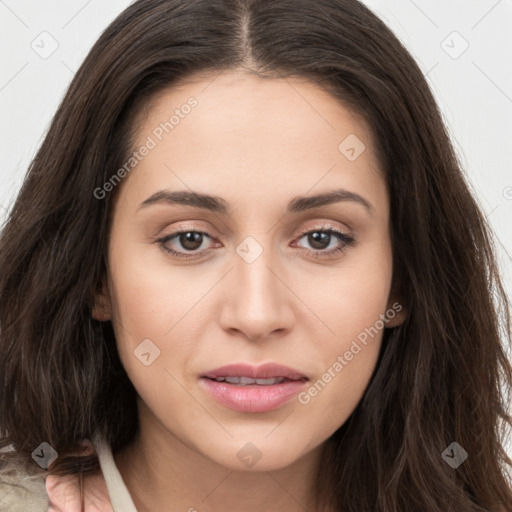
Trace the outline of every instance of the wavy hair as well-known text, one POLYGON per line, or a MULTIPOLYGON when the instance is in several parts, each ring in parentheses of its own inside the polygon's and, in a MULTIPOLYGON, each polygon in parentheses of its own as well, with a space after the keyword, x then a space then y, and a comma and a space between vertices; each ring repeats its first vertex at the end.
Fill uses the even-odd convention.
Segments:
POLYGON ((361 401, 346 422, 327 440, 321 471, 316 482, 320 495, 333 509, 348 512, 374 511, 483 512, 512 509, 509 460, 501 441, 511 422, 508 391, 512 386, 512 367, 505 350, 512 343, 509 304, 498 271, 494 235, 467 185, 434 97, 418 65, 390 29, 358 0, 137 0, 118 16, 96 42, 74 78, 33 161, 0 235, 0 446, 12 445, 16 451, 0 453, 4 463, 31 463, 30 454, 44 440, 60 453, 50 472, 91 474, 99 468, 97 456, 77 457, 79 442, 103 431, 114 452, 132 441, 138 429, 136 393, 119 359, 111 323, 92 319, 93 298, 107 269, 106 251, 115 190, 100 201, 94 194, 128 158, 134 134, 134 119, 155 94, 196 73, 240 69, 267 78, 300 76, 313 81, 364 118, 373 130, 390 197, 394 284, 410 314, 402 325, 384 332, 378 363, 361 401), (470 455, 456 470, 449 466, 440 454, 455 441, 470 455))

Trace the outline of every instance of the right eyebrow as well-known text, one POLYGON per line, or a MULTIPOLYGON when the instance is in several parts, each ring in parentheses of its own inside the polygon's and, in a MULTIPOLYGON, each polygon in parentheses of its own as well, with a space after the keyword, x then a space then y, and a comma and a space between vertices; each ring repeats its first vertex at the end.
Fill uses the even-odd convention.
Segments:
POLYGON ((186 205, 206 209, 213 212, 224 214, 230 213, 231 209, 228 203, 222 198, 215 196, 186 191, 172 191, 162 190, 154 194, 140 204, 139 209, 144 208, 157 203, 164 203, 186 205))

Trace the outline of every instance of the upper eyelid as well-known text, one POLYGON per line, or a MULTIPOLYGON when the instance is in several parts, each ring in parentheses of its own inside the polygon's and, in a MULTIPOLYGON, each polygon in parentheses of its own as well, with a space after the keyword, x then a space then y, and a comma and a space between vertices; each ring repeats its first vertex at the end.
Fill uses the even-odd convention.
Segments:
MULTIPOLYGON (((299 228, 299 230, 305 229, 319 229, 323 226, 329 228, 338 229, 342 231, 351 232, 352 230, 351 226, 346 222, 339 219, 337 220, 319 215, 315 218, 301 218, 293 220, 293 224, 305 225, 305 228, 299 228)), ((226 229, 220 229, 212 226, 211 221, 198 218, 199 219, 179 220, 168 224, 179 224, 172 232, 184 230, 209 231, 213 231, 224 236, 234 234, 234 230, 230 227, 222 224, 226 229)), ((273 230, 281 223, 281 219, 274 224, 273 230)), ((168 227, 160 226, 165 230, 169 229, 169 225, 166 226, 168 227)), ((291 231, 297 231, 297 227, 291 229, 291 231)))
MULTIPOLYGON (((317 224, 299 229, 297 235, 302 235, 311 231, 324 231, 329 230, 338 231, 348 236, 352 234, 352 229, 346 226, 347 230, 336 226, 330 221, 318 221, 317 224)), ((168 234, 158 235, 156 239, 168 238, 185 232, 199 232, 213 238, 217 237, 219 235, 212 235, 210 232, 211 230, 207 228, 203 228, 197 225, 193 225, 187 226, 181 226, 171 230, 168 234)), ((230 234, 232 233, 230 229, 230 234)))

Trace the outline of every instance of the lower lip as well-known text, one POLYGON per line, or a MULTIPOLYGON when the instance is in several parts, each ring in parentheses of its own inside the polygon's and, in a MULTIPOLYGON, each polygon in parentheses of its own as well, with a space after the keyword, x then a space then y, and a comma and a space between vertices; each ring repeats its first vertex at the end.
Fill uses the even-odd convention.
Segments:
POLYGON ((243 412, 266 412, 274 410, 280 407, 293 397, 299 393, 306 383, 304 380, 294 381, 285 381, 281 383, 266 386, 260 385, 236 385, 225 382, 220 382, 205 378, 200 379, 206 389, 213 398, 220 403, 232 409, 243 412))

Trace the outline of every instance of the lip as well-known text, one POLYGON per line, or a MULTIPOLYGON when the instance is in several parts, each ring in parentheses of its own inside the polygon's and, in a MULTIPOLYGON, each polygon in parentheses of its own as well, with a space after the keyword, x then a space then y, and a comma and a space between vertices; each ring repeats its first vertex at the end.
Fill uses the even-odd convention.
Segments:
POLYGON ((224 366, 207 372, 200 377, 200 383, 208 394, 219 403, 231 409, 242 412, 268 412, 280 408, 303 389, 309 378, 297 370, 275 363, 268 363, 256 367, 251 365, 242 363, 224 366), (270 385, 249 384, 249 385, 230 384, 226 382, 219 382, 214 379, 219 377, 248 377, 254 379, 285 378, 283 382, 270 385))

